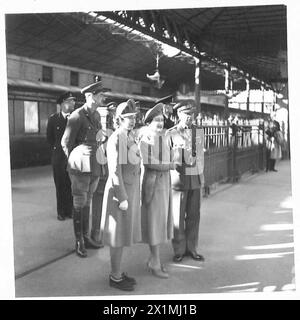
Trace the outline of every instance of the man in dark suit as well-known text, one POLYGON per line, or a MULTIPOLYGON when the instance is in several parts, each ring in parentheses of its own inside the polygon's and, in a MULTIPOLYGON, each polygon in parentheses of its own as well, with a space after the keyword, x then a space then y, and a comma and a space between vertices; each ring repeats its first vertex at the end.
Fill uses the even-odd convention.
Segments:
POLYGON ((86 102, 83 106, 75 110, 71 115, 68 121, 61 143, 64 151, 68 159, 68 171, 70 176, 73 199, 73 216, 75 239, 75 250, 77 255, 82 258, 87 257, 87 253, 86 248, 97 249, 103 247, 102 243, 93 240, 90 236, 89 224, 90 208, 93 196, 98 184, 102 171, 102 165, 99 156, 98 149, 101 143, 101 125, 99 113, 95 110, 104 103, 105 99, 103 93, 106 89, 102 87, 101 81, 89 85, 81 90, 81 93, 85 95, 86 102))
POLYGON ((174 235, 172 242, 174 253, 173 262, 181 262, 184 256, 189 256, 193 259, 199 261, 204 261, 204 257, 197 253, 198 238, 200 218, 201 192, 201 186, 204 181, 203 172, 204 160, 203 143, 204 137, 203 130, 196 127, 192 124, 194 114, 194 110, 191 105, 179 103, 173 107, 178 111, 179 123, 167 131, 167 135, 169 136, 176 166, 176 170, 171 170, 173 205, 174 235))
POLYGON ((51 115, 48 120, 47 127, 47 140, 51 148, 52 154, 51 159, 54 181, 56 189, 57 211, 57 219, 61 221, 65 220, 67 218, 72 218, 72 201, 71 184, 67 170, 67 158, 61 146, 61 140, 64 133, 68 117, 73 110, 75 105, 75 98, 71 92, 64 92, 57 100, 57 102, 60 106, 61 111, 51 115))

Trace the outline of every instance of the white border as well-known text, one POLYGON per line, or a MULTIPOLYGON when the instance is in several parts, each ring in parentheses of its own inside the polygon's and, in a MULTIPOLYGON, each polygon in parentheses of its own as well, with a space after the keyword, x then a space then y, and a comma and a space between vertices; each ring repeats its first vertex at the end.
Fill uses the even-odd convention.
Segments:
MULTIPOLYGON (((299 38, 300 32, 299 13, 300 3, 294 0, 276 1, 245 1, 181 0, 153 0, 146 3, 141 0, 121 2, 112 0, 108 2, 98 0, 72 1, 68 0, 60 1, 26 0, 21 1, 13 0, 7 0, 1 2, 0 15, 0 58, 2 62, 0 68, 1 117, 0 138, 1 155, 0 160, 1 180, 0 195, 1 199, 0 248, 1 257, 0 268, 0 298, 7 299, 15 299, 14 286, 13 247, 12 226, 9 157, 8 149, 9 145, 6 73, 6 61, 5 38, 5 24, 4 17, 5 13, 26 13, 49 12, 69 12, 99 10, 128 9, 160 9, 206 7, 261 5, 284 4, 288 6, 288 59, 289 81, 289 96, 292 154, 292 184, 294 207, 293 213, 294 217, 295 243, 296 286, 299 290, 294 293, 264 293, 232 294, 226 293, 226 299, 299 299, 300 284, 299 280, 299 241, 300 219, 299 203, 300 187, 298 175, 299 161, 299 134, 298 130, 300 115, 300 104, 297 94, 299 90, 297 86, 299 71, 299 38)), ((144 300, 149 299, 180 299, 185 300, 204 299, 225 299, 223 294, 200 294, 180 295, 169 295, 150 296, 123 296, 101 297, 102 300, 137 299, 144 300)), ((81 297, 77 299, 98 299, 91 297, 81 297)))

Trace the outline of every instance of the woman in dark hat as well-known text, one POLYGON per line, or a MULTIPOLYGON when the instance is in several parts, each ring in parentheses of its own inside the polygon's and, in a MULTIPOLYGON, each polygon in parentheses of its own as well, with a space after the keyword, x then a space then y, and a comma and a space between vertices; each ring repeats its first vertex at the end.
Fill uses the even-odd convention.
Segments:
POLYGON ((116 110, 117 129, 112 134, 109 138, 107 144, 107 158, 109 175, 106 184, 103 199, 101 226, 103 233, 103 243, 110 246, 111 266, 111 271, 109 279, 110 286, 127 291, 132 291, 136 282, 134 278, 128 277, 126 273, 121 272, 121 264, 123 249, 126 246, 130 246, 134 243, 141 241, 140 201, 140 157, 138 147, 132 134, 132 130, 135 126, 136 110, 135 102, 131 99, 126 102, 119 104, 116 110))
POLYGON ((160 258, 159 246, 172 238, 173 230, 171 188, 170 169, 174 169, 174 165, 171 161, 170 147, 167 139, 165 135, 163 111, 163 103, 158 103, 146 113, 144 121, 148 126, 143 129, 140 139, 140 148, 143 162, 144 170, 142 186, 142 238, 143 242, 148 243, 150 250, 150 256, 146 266, 153 275, 162 278, 168 278, 168 274, 165 268, 161 263, 160 258))

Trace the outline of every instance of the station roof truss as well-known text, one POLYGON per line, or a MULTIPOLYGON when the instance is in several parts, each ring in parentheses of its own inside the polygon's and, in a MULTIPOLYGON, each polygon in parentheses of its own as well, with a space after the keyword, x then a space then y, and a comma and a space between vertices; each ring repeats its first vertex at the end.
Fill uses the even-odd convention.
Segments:
POLYGON ((97 12, 98 15, 102 15, 142 32, 194 56, 198 57, 206 64, 205 68, 209 69, 218 74, 222 73, 218 67, 224 68, 233 67, 232 77, 237 78, 242 76, 265 83, 270 84, 275 81, 286 81, 286 74, 281 74, 280 69, 286 61, 287 43, 287 30, 286 5, 266 5, 264 6, 222 7, 157 10, 129 11, 97 12))
POLYGON ((160 60, 160 71, 170 89, 176 89, 179 83, 189 82, 194 79, 194 65, 192 57, 200 58, 203 71, 202 90, 224 89, 224 68, 231 66, 231 78, 238 81, 246 77, 269 85, 274 80, 285 81, 287 76, 280 73, 282 64, 286 63, 287 38, 286 15, 286 7, 282 5, 265 6, 200 8, 178 9, 124 11, 18 14, 6 14, 6 47, 8 53, 69 66, 138 80, 147 81, 146 74, 155 71, 155 52, 157 45, 154 40, 168 44, 179 49, 183 53, 172 57, 162 56, 160 60), (213 85, 205 88, 206 82, 213 85), (139 35, 134 31, 140 31, 139 35))

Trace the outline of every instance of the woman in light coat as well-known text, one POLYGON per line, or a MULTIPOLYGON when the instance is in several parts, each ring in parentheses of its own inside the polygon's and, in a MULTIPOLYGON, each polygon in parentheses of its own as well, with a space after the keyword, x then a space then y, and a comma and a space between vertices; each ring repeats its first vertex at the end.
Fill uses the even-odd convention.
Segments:
POLYGON ((170 170, 174 168, 174 164, 171 161, 170 147, 168 144, 168 140, 163 129, 164 125, 163 110, 163 104, 159 103, 146 113, 144 121, 149 125, 143 128, 139 142, 144 169, 142 184, 142 238, 143 242, 148 243, 150 250, 150 257, 147 264, 149 270, 155 276, 162 278, 168 278, 168 273, 160 261, 160 257, 159 248, 160 244, 164 243, 172 239, 173 233, 172 204, 170 170))
POLYGON ((119 123, 119 127, 115 130, 109 138, 107 144, 107 156, 109 175, 106 183, 103 200, 101 227, 103 234, 103 243, 110 246, 111 266, 111 271, 109 279, 110 286, 117 288, 121 290, 132 291, 136 282, 134 278, 128 277, 126 273, 121 273, 121 264, 123 249, 126 246, 130 246, 134 243, 141 241, 140 198, 140 157, 138 147, 132 134, 132 130, 135 125, 136 108, 134 100, 129 100, 118 105, 116 112, 116 118, 119 123))

